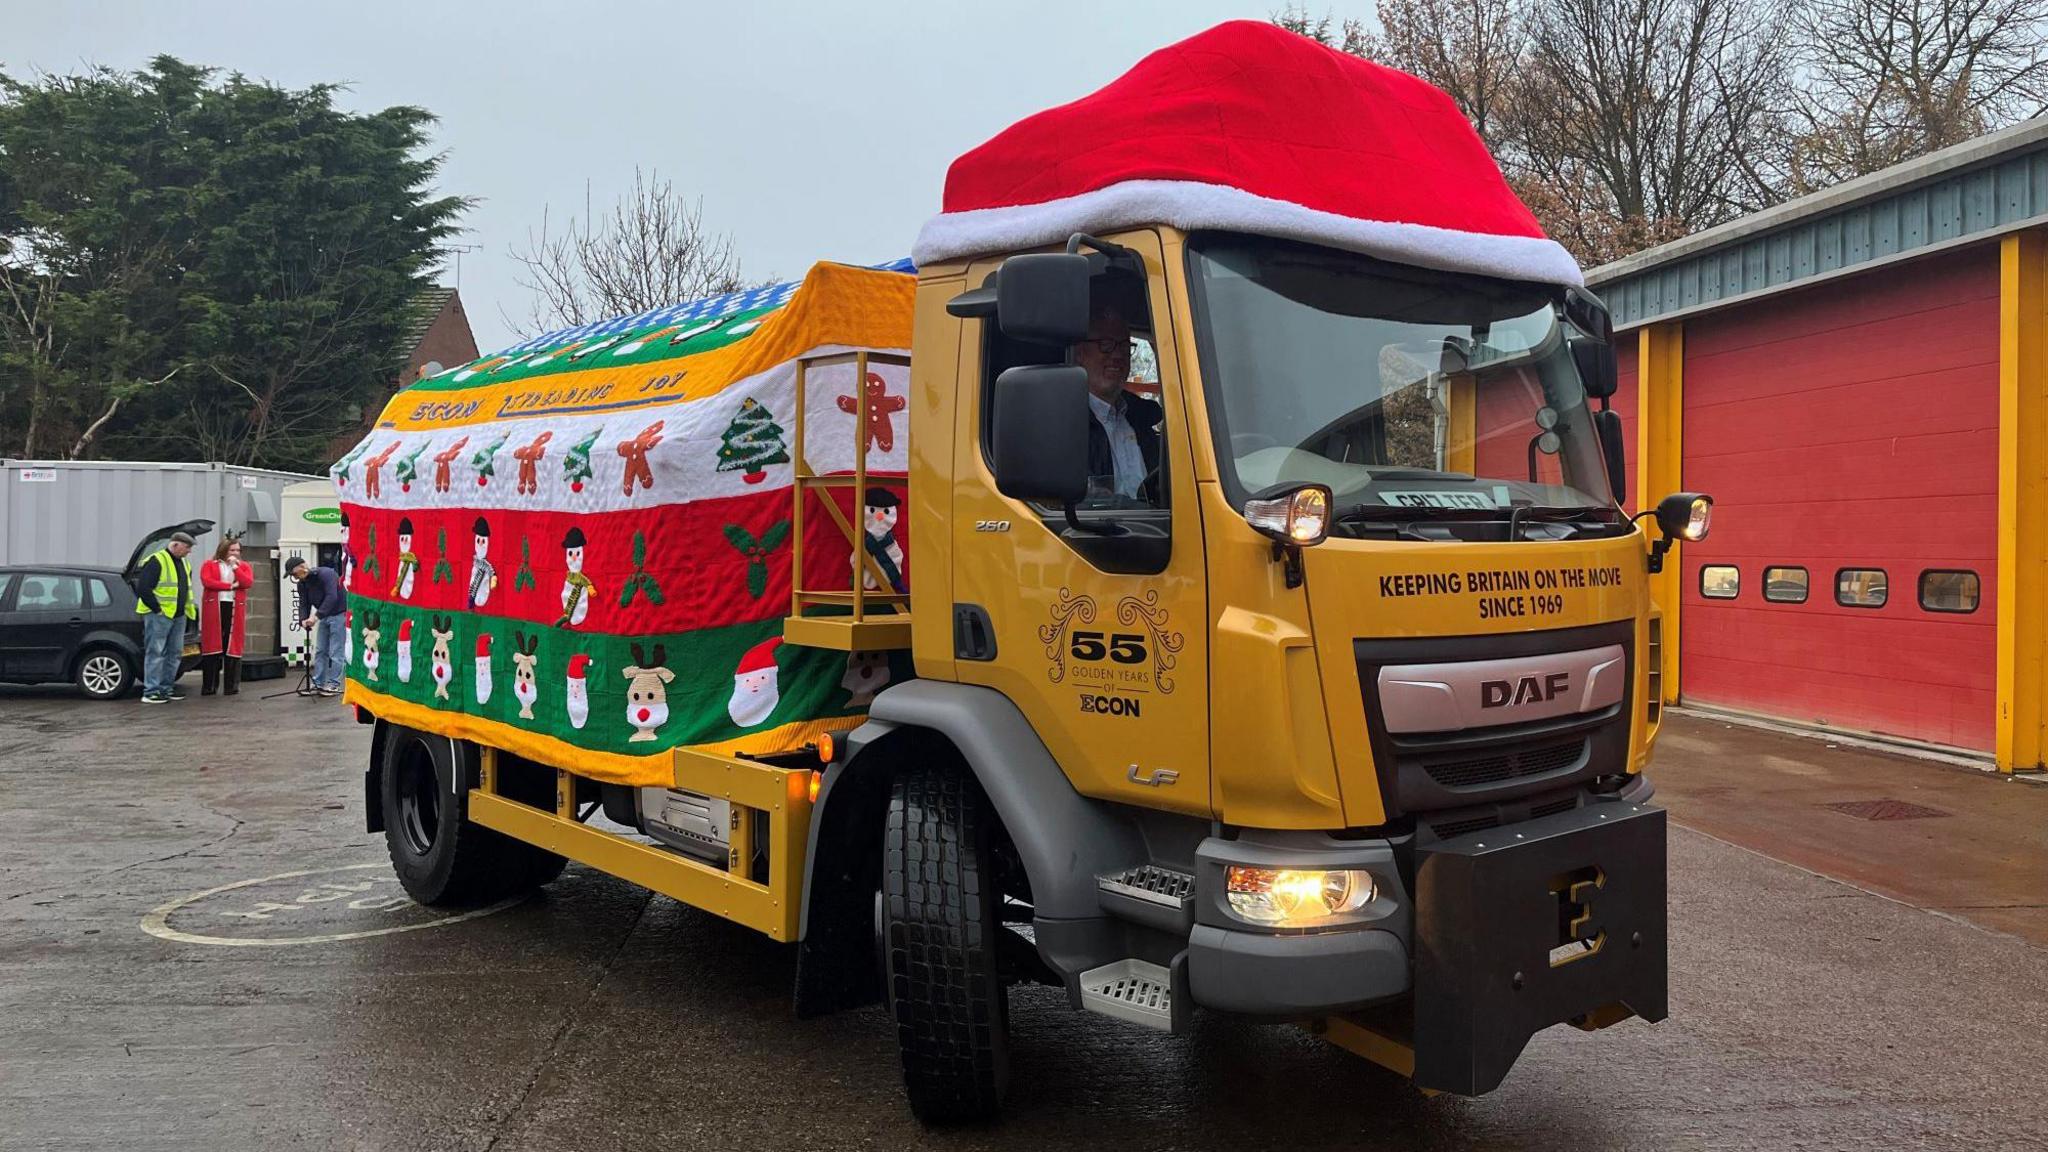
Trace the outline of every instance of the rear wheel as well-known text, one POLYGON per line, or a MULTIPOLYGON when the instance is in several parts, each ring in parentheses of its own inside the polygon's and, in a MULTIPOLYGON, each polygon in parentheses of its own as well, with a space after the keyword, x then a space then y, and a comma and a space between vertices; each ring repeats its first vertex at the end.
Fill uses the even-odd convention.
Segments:
POLYGON ((74 672, 74 681, 80 692, 90 698, 102 700, 116 699, 126 694, 132 684, 133 677, 127 662, 115 650, 102 648, 87 651, 79 661, 74 672))
POLYGON ((1008 1080, 1007 999, 997 957, 1003 931, 991 852, 995 829, 984 798, 971 777, 934 767, 910 768, 895 780, 885 830, 881 921, 888 1002, 896 1022, 907 1093, 914 1112, 928 1124, 988 1119, 999 1111, 1008 1080))
POLYGON ((457 793, 452 741, 392 724, 387 732, 380 792, 387 846, 399 883, 415 901, 431 906, 455 906, 485 902, 542 885, 558 876, 566 864, 564 858, 465 820, 461 793, 457 793))

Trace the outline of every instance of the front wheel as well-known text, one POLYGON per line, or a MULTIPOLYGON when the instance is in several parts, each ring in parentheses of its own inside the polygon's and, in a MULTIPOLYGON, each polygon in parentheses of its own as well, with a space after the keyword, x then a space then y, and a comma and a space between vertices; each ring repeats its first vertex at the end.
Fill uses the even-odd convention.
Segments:
POLYGON ((1008 1080, 1007 1000, 997 958, 1002 931, 991 850, 993 818, 978 787, 968 775, 926 766, 909 770, 895 780, 886 823, 880 915, 888 1002, 897 1027, 906 1088, 913 1112, 926 1123, 954 1123, 989 1118, 999 1112, 1008 1080))
POLYGON ((128 664, 116 651, 102 648, 87 652, 80 660, 74 674, 75 684, 82 694, 97 700, 108 700, 120 698, 129 690, 133 678, 128 664))
POLYGON ((391 724, 387 732, 380 792, 387 846, 397 878, 408 895, 421 904, 439 907, 482 903, 539 886, 558 876, 566 863, 562 857, 466 820, 462 794, 457 790, 452 740, 391 724))

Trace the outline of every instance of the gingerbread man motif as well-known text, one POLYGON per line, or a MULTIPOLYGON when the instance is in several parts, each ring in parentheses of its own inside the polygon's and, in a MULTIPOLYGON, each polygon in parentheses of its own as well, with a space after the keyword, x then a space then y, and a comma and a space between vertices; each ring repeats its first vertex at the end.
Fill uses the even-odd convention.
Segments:
POLYGON ((519 463, 516 490, 519 494, 537 493, 537 465, 544 456, 546 443, 552 439, 552 431, 544 431, 526 446, 514 450, 513 455, 519 463))
POLYGON ((434 486, 436 491, 444 493, 450 491, 451 479, 451 465, 468 442, 468 437, 464 434, 443 451, 434 455, 433 459, 435 463, 434 486))
MULTIPOLYGON (((866 435, 868 448, 888 452, 893 449, 893 414, 904 409, 908 403, 903 397, 886 395, 884 379, 877 373, 869 372, 864 380, 868 411, 866 435)), ((835 399, 839 409, 850 414, 857 413, 859 408, 858 398, 854 396, 840 396, 835 399)))
POLYGON ((665 422, 659 420, 642 430, 636 437, 618 442, 616 452, 625 460, 623 494, 629 496, 633 494, 636 484, 651 490, 653 486, 653 476, 647 460, 647 452, 660 443, 665 422))
POLYGON ((377 499, 381 493, 380 471, 383 466, 389 462, 399 447, 399 441, 395 440, 380 453, 363 461, 365 472, 365 496, 369 499, 377 499))

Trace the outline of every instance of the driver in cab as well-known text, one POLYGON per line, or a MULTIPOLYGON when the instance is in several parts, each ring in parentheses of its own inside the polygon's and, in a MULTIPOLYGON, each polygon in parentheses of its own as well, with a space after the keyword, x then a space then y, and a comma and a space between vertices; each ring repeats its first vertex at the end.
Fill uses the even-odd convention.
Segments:
POLYGON ((1088 503, 1095 505, 1133 503, 1156 505, 1157 479, 1150 476, 1159 464, 1160 428, 1164 415, 1161 404, 1126 390, 1131 358, 1130 327, 1115 307, 1099 305, 1092 310, 1088 336, 1075 347, 1075 363, 1087 371, 1090 410, 1088 457, 1089 484, 1088 503))

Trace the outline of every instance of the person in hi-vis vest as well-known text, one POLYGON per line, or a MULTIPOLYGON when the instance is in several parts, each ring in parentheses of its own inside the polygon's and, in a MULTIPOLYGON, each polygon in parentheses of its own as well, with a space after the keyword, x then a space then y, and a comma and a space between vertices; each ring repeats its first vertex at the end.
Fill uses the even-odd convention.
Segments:
POLYGON ((137 611, 144 619, 143 703, 152 704, 184 699, 184 694, 175 688, 188 624, 198 619, 198 591, 188 556, 195 542, 191 535, 177 531, 165 546, 150 555, 139 566, 136 579, 137 611))

